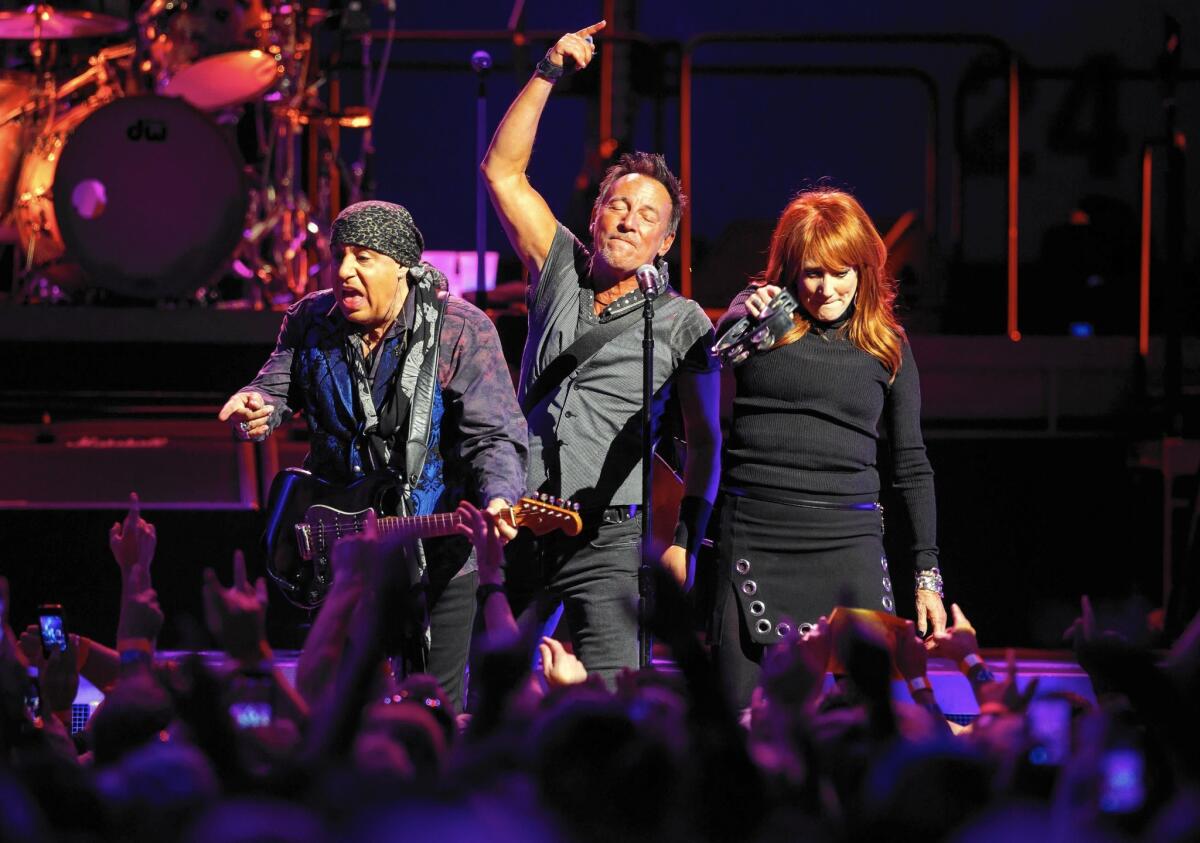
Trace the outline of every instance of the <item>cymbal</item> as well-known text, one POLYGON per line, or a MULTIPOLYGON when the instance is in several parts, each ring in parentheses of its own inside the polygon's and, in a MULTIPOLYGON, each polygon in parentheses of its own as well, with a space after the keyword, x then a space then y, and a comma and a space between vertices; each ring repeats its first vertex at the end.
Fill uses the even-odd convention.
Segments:
POLYGON ((59 11, 47 4, 27 6, 24 10, 0 12, 0 40, 58 40, 106 36, 119 33, 128 28, 128 22, 112 16, 86 11, 59 11))

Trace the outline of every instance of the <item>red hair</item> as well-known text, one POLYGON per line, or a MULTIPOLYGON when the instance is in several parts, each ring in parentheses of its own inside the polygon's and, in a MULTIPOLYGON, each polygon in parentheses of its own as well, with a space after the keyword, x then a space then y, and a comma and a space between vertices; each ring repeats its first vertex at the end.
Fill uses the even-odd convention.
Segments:
MULTIPOLYGON (((900 368, 904 333, 894 314, 896 284, 885 272, 887 249, 877 230, 859 203, 848 193, 830 188, 799 193, 784 209, 772 235, 766 268, 753 282, 761 285, 773 284, 798 293, 806 264, 836 271, 849 267, 857 271, 858 283, 853 312, 846 327, 849 338, 854 345, 880 360, 894 379, 900 368)), ((795 326, 776 343, 776 347, 800 340, 811 327, 810 321, 798 312, 793 318, 795 326)))

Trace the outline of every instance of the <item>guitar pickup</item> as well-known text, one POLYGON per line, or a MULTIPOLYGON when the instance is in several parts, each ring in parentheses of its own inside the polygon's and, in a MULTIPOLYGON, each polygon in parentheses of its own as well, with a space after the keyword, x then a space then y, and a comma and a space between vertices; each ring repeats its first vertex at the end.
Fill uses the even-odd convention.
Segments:
POLYGON ((305 561, 311 561, 314 557, 314 551, 312 546, 310 526, 306 523, 302 522, 295 525, 296 544, 299 557, 305 561))

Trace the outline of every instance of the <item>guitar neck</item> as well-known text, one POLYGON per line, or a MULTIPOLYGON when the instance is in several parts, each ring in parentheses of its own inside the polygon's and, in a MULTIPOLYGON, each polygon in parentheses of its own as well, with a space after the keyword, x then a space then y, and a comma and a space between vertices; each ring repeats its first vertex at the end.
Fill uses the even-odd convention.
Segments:
POLYGON ((414 538, 434 538, 455 534, 457 526, 464 521, 455 513, 434 513, 436 514, 413 516, 391 516, 377 518, 377 528, 380 535, 402 535, 414 538))

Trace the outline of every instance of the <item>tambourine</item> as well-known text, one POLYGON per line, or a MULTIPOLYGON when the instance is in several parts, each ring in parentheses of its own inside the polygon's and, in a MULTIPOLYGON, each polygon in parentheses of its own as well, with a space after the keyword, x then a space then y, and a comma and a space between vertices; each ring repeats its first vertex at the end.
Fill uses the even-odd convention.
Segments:
POLYGON ((712 349, 712 353, 725 365, 738 366, 753 354, 768 350, 793 327, 792 315, 800 306, 789 291, 781 290, 769 302, 757 318, 748 315, 739 320, 723 333, 712 349))

